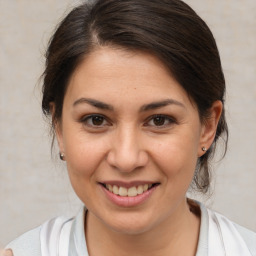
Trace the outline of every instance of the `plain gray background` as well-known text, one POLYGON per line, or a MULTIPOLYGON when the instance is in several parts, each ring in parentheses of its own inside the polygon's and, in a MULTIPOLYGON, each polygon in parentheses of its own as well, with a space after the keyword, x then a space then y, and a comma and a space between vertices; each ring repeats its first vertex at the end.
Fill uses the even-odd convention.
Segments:
MULTIPOLYGON (((77 212, 81 204, 72 191, 67 177, 64 163, 60 162, 58 158, 52 159, 50 152, 50 138, 48 134, 48 124, 43 119, 40 108, 41 92, 39 77, 43 70, 44 54, 49 37, 60 18, 72 8, 78 1, 64 0, 0 0, 0 248, 10 240, 48 219, 61 214, 72 215, 77 212)), ((227 83, 227 115, 230 131, 230 137, 229 148, 225 159, 220 163, 214 165, 215 186, 214 193, 210 199, 202 198, 209 206, 227 216, 234 221, 256 231, 256 171, 255 167, 256 151, 256 22, 256 0, 186 0, 199 14, 207 23, 215 35, 220 52, 227 83)), ((52 155, 57 156, 58 151, 56 149, 52 155)))

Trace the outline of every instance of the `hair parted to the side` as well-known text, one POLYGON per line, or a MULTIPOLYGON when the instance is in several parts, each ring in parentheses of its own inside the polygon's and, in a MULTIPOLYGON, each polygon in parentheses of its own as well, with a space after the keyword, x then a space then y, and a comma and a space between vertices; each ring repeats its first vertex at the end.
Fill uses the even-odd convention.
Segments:
MULTIPOLYGON (((51 104, 54 103, 55 107, 52 126, 61 120, 64 96, 71 76, 78 65, 90 52, 102 46, 117 47, 130 51, 146 51, 159 58, 165 65, 173 76, 185 90, 197 107, 202 122, 208 118, 208 112, 214 101, 219 100, 224 104, 225 96, 225 81, 221 65, 219 54, 214 37, 205 22, 186 4, 182 0, 95 0, 83 4, 73 9, 59 25, 50 41, 46 56, 46 66, 44 74, 42 109, 46 116, 51 115, 51 104)), ((200 192, 207 192, 210 185, 209 159, 213 157, 218 139, 222 136, 225 142, 225 153, 228 139, 228 130, 225 118, 224 107, 217 129, 215 139, 210 149, 199 159, 193 183, 200 192)))

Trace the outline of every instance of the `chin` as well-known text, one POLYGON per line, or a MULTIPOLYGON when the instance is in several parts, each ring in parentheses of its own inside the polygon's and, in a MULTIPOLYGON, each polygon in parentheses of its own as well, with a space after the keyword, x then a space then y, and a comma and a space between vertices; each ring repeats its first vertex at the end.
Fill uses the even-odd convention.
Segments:
POLYGON ((146 225, 137 225, 137 223, 133 223, 133 225, 116 225, 111 227, 115 232, 126 235, 139 235, 144 233, 151 229, 146 225))
POLYGON ((121 218, 116 217, 114 222, 113 223, 114 217, 111 218, 111 222, 105 222, 106 225, 114 231, 121 234, 132 235, 138 235, 144 233, 153 228, 154 224, 152 223, 155 223, 144 215, 139 214, 139 216, 127 216, 127 214, 121 218))

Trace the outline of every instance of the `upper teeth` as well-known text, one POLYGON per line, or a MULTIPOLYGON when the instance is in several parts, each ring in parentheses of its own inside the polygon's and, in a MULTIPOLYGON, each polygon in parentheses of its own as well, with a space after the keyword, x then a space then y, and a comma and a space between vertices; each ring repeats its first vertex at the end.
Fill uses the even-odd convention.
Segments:
POLYGON ((153 184, 148 184, 140 185, 136 187, 135 186, 128 188, 123 187, 119 187, 116 185, 114 185, 106 184, 106 188, 113 193, 120 196, 126 196, 133 197, 139 195, 137 194, 141 194, 146 191, 153 186, 151 185, 153 184))

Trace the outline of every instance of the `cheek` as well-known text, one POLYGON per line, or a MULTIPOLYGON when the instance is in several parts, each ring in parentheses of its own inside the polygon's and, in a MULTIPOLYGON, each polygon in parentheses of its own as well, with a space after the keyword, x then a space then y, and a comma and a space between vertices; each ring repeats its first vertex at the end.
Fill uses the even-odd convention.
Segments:
POLYGON ((85 141, 80 140, 78 143, 72 142, 71 141, 71 145, 67 147, 66 154, 66 160, 69 168, 68 168, 70 172, 72 172, 77 175, 89 175, 93 174, 93 173, 104 157, 105 156, 104 151, 103 143, 97 143, 95 140, 93 143, 89 141, 85 140, 85 141))
POLYGON ((179 182, 187 182, 191 180, 193 176, 196 165, 197 159, 197 150, 198 146, 197 140, 190 136, 177 136, 179 135, 168 138, 160 143, 154 145, 154 150, 155 152, 154 157, 155 161, 167 178, 169 182, 177 182, 176 178, 180 178, 179 182))
POLYGON ((92 176, 99 165, 104 158, 106 153, 106 142, 105 144, 104 139, 96 135, 89 135, 84 132, 81 128, 75 127, 66 127, 66 132, 63 137, 64 141, 64 147, 65 152, 68 171, 70 176, 78 176, 80 179, 83 176, 88 178, 92 176))
POLYGON ((95 138, 93 139, 87 138, 83 136, 73 136, 66 139, 65 147, 67 168, 71 184, 75 192, 80 199, 86 205, 89 207, 91 206, 91 200, 94 196, 95 185, 97 181, 97 170, 104 160, 105 156, 105 145, 103 141, 95 138))

